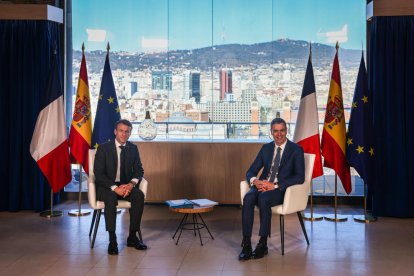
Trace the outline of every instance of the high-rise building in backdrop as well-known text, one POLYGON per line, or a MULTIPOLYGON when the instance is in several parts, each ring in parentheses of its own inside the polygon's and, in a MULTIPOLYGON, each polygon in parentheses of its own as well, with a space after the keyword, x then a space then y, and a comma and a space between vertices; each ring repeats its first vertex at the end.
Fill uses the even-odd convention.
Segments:
POLYGON ((200 89, 200 72, 191 72, 190 75, 189 82, 189 86, 191 94, 191 97, 195 98, 196 103, 200 103, 201 92, 200 89))
POLYGON ((222 70, 221 68, 219 73, 220 79, 220 100, 222 100, 222 101, 226 99, 226 94, 229 93, 229 94, 232 93, 232 70, 228 68, 223 68, 222 70))
POLYGON ((172 90, 172 72, 170 71, 153 71, 152 74, 152 89, 155 90, 172 90))

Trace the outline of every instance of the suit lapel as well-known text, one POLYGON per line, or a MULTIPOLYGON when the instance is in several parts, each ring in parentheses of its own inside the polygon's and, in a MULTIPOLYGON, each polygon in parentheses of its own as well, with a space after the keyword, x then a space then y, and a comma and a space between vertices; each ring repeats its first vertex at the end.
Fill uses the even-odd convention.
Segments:
POLYGON ((116 145, 115 141, 113 139, 111 149, 111 153, 115 167, 115 173, 116 173, 118 162, 118 158, 117 154, 116 145))
POLYGON ((283 152, 282 158, 279 165, 279 168, 281 168, 290 154, 291 147, 290 143, 291 143, 288 139, 285 147, 285 148, 283 152))
POLYGON ((275 144, 273 141, 271 144, 271 150, 268 150, 267 153, 268 153, 267 156, 267 162, 269 171, 270 171, 273 161, 274 152, 275 148, 275 144))

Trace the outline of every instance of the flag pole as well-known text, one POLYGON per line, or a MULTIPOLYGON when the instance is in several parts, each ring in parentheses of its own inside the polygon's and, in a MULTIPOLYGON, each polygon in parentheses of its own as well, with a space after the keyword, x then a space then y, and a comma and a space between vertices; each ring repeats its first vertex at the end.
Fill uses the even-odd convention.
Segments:
POLYGON ((77 210, 75 209, 70 210, 68 213, 69 216, 76 216, 76 217, 89 215, 91 212, 90 210, 86 209, 81 209, 81 204, 82 186, 82 178, 83 180, 82 171, 82 164, 79 164, 79 183, 78 202, 78 208, 77 210))
POLYGON ((303 214, 303 219, 309 221, 319 221, 323 219, 323 216, 321 216, 317 214, 314 215, 313 208, 313 180, 311 180, 310 185, 311 192, 310 197, 310 214, 303 214))
POLYGON ((344 222, 348 220, 347 216, 339 215, 337 215, 337 173, 335 173, 335 190, 334 215, 328 215, 324 217, 325 219, 326 220, 334 222, 344 222))
MULTIPOLYGON (((314 217, 313 206, 313 179, 311 179, 310 186, 310 215, 304 213, 302 217, 303 217, 304 220, 311 221, 318 221, 323 219, 323 217, 319 215, 315 215, 314 217)), ((309 42, 309 59, 311 63, 312 61, 312 45, 310 40, 309 42)), ((306 75, 305 77, 305 82, 306 80, 306 75)), ((313 68, 312 71, 313 72, 313 68)), ((313 73, 311 74, 313 75, 313 73)), ((316 94, 316 91, 315 92, 316 94)), ((319 131, 318 132, 319 134, 319 131)))
POLYGON ((377 217, 375 217, 369 214, 367 214, 367 210, 366 197, 367 186, 364 180, 364 215, 357 215, 353 216, 354 220, 354 221, 364 223, 368 223, 377 221, 377 217))
POLYGON ((42 217, 49 218, 62 216, 62 211, 53 211, 53 191, 51 188, 51 197, 50 202, 51 202, 50 206, 50 210, 43 211, 38 214, 42 217))

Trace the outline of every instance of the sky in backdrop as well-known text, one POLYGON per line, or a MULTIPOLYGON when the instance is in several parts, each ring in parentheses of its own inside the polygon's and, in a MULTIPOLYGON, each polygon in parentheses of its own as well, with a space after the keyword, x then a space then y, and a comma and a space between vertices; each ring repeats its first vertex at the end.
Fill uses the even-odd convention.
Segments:
POLYGON ((146 52, 192 49, 232 43, 251 44, 281 39, 302 40, 334 45, 338 40, 342 48, 353 49, 361 49, 366 40, 365 0, 225 0, 125 0, 121 1, 111 0, 72 0, 73 50, 80 50, 83 41, 87 51, 100 50, 106 50, 106 43, 110 41, 111 51, 146 52))

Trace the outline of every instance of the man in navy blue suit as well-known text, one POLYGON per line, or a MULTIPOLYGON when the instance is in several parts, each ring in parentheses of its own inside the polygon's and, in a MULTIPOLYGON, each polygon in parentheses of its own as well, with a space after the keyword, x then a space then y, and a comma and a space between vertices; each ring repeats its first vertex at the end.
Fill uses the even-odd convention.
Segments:
POLYGON ((118 246, 115 232, 116 228, 116 207, 118 203, 118 199, 123 199, 131 202, 130 215, 130 229, 127 241, 127 247, 134 247, 138 250, 146 250, 147 246, 135 235, 139 230, 144 207, 144 194, 139 188, 139 184, 143 178, 144 172, 137 146, 128 141, 132 130, 132 124, 127 120, 122 119, 116 122, 114 131, 115 139, 100 145, 97 150, 94 165, 94 172, 96 179, 97 197, 105 203, 105 214, 106 229, 109 234, 108 254, 113 255, 118 255, 118 246))
POLYGON ((270 230, 271 216, 271 207, 278 205, 283 203, 284 193, 289 186, 303 183, 305 178, 304 157, 304 152, 302 148, 286 138, 287 132, 286 122, 280 118, 274 118, 271 123, 271 131, 274 141, 263 145, 255 160, 247 171, 246 178, 250 184, 251 188, 245 196, 243 200, 242 219, 243 232, 242 251, 239 256, 239 260, 247 260, 251 258, 259 259, 268 254, 267 239, 270 230), (254 209, 257 204, 260 210, 260 229, 259 233, 260 239, 254 251, 252 251, 251 240, 254 217, 254 209), (263 170, 259 178, 256 177, 262 168, 263 170))

